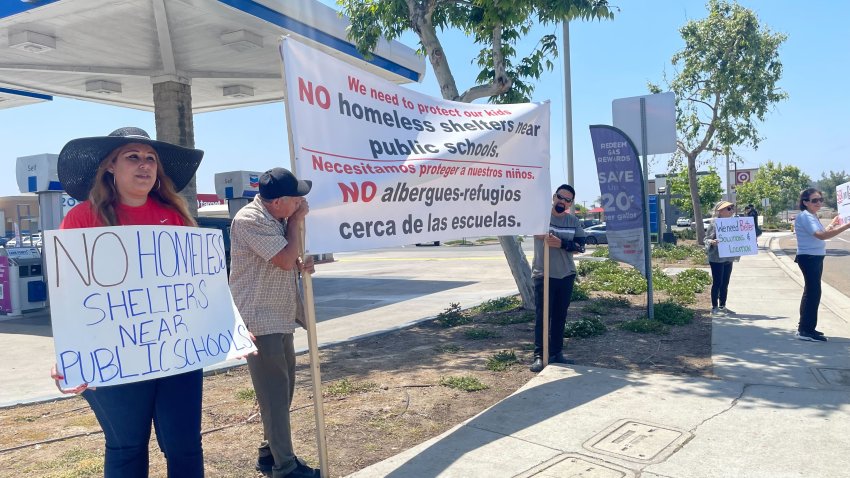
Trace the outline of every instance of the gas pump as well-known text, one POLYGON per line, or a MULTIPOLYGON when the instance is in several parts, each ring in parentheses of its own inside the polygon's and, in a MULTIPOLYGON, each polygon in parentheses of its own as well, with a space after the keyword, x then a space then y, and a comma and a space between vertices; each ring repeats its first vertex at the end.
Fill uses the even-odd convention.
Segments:
POLYGON ((19 189, 22 193, 30 192, 38 194, 39 210, 39 227, 41 231, 58 229, 64 216, 63 203, 63 189, 58 179, 57 168, 58 154, 40 154, 17 158, 16 176, 19 189))
MULTIPOLYGON (((4 279, 8 280, 9 290, 9 315, 21 315, 25 312, 46 308, 47 302, 46 281, 40 248, 31 243, 29 247, 5 248, 5 259, 0 261, 0 268, 5 268, 4 279)), ((58 179, 57 168, 58 154, 40 154, 16 158, 16 178, 20 192, 33 192, 38 195, 39 209, 38 224, 41 231, 58 229, 64 216, 63 203, 63 189, 58 179)))
POLYGON ((230 171, 232 172, 215 173, 214 180, 216 193, 219 198, 227 201, 229 217, 232 219, 239 210, 250 202, 258 193, 260 172, 248 171, 230 171))
POLYGON ((47 293, 42 271, 42 255, 37 247, 14 247, 12 248, 0 248, 0 311, 9 316, 20 316, 24 313, 40 310, 46 307, 47 293))
MULTIPOLYGON (((227 201, 229 217, 232 219, 239 210, 250 202, 259 192, 259 182, 260 172, 248 171, 232 171, 232 172, 215 173, 215 186, 218 197, 227 201)), ((334 261, 332 253, 313 255, 315 264, 325 263, 334 261)))

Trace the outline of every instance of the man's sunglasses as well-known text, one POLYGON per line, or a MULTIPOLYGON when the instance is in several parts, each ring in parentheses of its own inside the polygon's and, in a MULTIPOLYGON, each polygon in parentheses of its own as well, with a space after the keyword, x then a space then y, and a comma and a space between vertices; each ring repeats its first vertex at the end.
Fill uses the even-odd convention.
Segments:
POLYGON ((729 206, 725 208, 723 208, 727 211, 733 211, 734 207, 735 206, 729 206))
POLYGON ((573 198, 569 198, 559 195, 561 194, 556 193, 556 196, 558 199, 568 203, 572 203, 573 202, 573 198))
POLYGON ((822 198, 810 198, 812 199, 804 200, 805 201, 813 203, 821 203, 825 200, 822 198))

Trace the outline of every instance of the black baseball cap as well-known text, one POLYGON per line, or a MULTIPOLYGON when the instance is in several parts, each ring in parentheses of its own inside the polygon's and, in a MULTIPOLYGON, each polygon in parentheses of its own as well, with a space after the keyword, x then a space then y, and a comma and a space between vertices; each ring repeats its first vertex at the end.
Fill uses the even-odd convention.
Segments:
POLYGON ((285 196, 294 197, 304 196, 310 192, 312 185, 311 180, 300 180, 296 178, 294 174, 285 168, 277 167, 264 172, 259 179, 259 194, 264 199, 270 200, 285 196))

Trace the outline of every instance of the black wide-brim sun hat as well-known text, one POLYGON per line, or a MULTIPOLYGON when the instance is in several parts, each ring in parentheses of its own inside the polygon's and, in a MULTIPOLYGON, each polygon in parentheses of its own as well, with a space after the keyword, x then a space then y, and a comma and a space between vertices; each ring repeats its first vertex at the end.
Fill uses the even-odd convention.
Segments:
POLYGON ((170 143, 153 140, 142 128, 126 127, 115 130, 107 136, 79 138, 69 141, 60 152, 57 162, 57 171, 59 180, 67 194, 80 201, 87 200, 94 181, 97 170, 101 162, 115 149, 126 144, 137 143, 149 145, 156 151, 164 173, 172 180, 176 191, 180 191, 188 185, 198 168, 204 154, 202 150, 182 147, 170 143))

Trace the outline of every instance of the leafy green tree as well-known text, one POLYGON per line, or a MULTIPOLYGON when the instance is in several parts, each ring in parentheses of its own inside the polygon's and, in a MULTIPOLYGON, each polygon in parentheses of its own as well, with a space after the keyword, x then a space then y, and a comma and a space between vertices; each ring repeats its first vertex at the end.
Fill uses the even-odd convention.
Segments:
POLYGON ((774 219, 782 211, 795 208, 801 191, 811 186, 812 182, 811 178, 795 166, 790 165, 784 166, 780 163, 769 161, 761 166, 752 181, 739 185, 736 189, 736 196, 738 204, 752 204, 757 206, 767 221, 774 219), (761 199, 768 199, 770 204, 766 207, 761 207, 761 199))
MULTIPOLYGON (((486 98, 495 103, 512 103, 529 101, 534 89, 534 83, 546 68, 551 70, 553 58, 557 56, 557 36, 553 33, 542 36, 531 53, 521 57, 516 48, 518 41, 528 35, 535 24, 552 25, 573 19, 606 19, 614 18, 606 0, 529 0, 515 1, 493 0, 337 0, 344 13, 350 18, 349 37, 361 52, 368 55, 382 36, 390 40, 395 39, 408 30, 418 35, 422 52, 427 56, 439 84, 442 97, 453 101, 470 102, 480 98, 486 98), (481 47, 474 60, 481 70, 477 77, 468 81, 475 83, 461 94, 437 31, 456 29, 464 32, 471 42, 481 47)), ((529 264, 516 236, 501 236, 500 242, 526 308, 533 308, 534 297, 529 264)))
MULTIPOLYGON (((723 191, 721 185, 721 179, 715 168, 711 167, 708 174, 699 174, 698 179, 699 203, 700 209, 703 215, 710 215, 714 205, 721 199, 723 191)), ((681 171, 668 177, 668 186, 672 195, 681 195, 681 198, 673 199, 670 202, 679 209, 683 211, 695 209, 690 194, 688 175, 688 169, 682 169, 681 171)))
POLYGON ((818 189, 822 190, 826 205, 832 208, 837 208, 836 187, 847 182, 850 182, 850 174, 844 171, 837 172, 829 170, 829 173, 822 173, 821 179, 817 181, 817 185, 818 189))
MULTIPOLYGON (((771 106, 788 96, 777 85, 782 73, 782 65, 779 59, 779 47, 787 36, 760 27, 756 13, 739 5, 722 0, 709 0, 707 4, 709 15, 706 19, 690 21, 679 30, 686 46, 672 56, 672 63, 678 72, 668 86, 676 95, 678 142, 678 153, 687 159, 689 191, 693 203, 700 201, 697 177, 697 161, 704 152, 714 155, 731 153, 734 146, 748 146, 756 150, 761 139, 758 134, 756 122, 763 121, 771 106)), ((694 210, 699 243, 703 241, 702 213, 698 207, 694 210)), ((649 84, 651 92, 661 92, 660 85, 649 84)))

